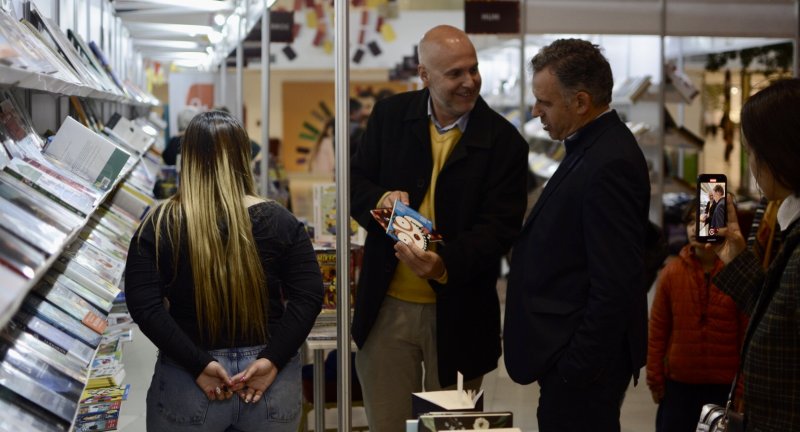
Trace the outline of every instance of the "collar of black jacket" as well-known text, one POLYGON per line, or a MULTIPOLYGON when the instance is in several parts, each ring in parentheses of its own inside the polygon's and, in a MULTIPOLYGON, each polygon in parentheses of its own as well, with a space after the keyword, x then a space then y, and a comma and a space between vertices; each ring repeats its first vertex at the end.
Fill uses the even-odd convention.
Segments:
POLYGON ((570 154, 589 143, 590 142, 583 137, 594 137, 610 125, 621 121, 616 111, 614 110, 610 110, 600 115, 564 140, 567 154, 570 154))

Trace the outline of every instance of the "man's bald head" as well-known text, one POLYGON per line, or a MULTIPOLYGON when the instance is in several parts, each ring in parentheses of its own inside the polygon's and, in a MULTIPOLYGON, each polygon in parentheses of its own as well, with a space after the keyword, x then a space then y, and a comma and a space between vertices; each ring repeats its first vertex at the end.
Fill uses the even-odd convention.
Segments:
POLYGON ((440 25, 431 29, 425 33, 419 43, 418 50, 419 63, 422 65, 427 65, 441 53, 441 51, 457 47, 461 49, 469 48, 474 51, 474 47, 467 34, 461 30, 455 27, 447 25, 440 25))

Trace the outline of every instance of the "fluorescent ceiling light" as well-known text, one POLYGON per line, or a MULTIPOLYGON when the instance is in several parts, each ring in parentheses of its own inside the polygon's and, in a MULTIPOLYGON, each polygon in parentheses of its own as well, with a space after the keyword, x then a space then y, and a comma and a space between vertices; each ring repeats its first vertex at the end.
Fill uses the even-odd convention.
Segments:
POLYGON ((201 65, 205 65, 207 63, 205 61, 197 60, 176 60, 171 63, 177 66, 185 67, 190 68, 197 68, 201 66, 201 65))
POLYGON ((134 39, 134 45, 141 47, 153 47, 177 49, 199 49, 203 47, 198 42, 169 40, 151 39, 134 39))
POLYGON ((154 61, 164 62, 185 61, 207 62, 211 57, 205 52, 182 52, 178 53, 151 53, 146 55, 147 58, 154 61))
POLYGON ((208 26, 200 25, 172 24, 156 23, 129 22, 127 24, 132 33, 136 33, 139 35, 144 35, 151 36, 159 34, 172 33, 185 34, 194 36, 197 35, 207 35, 215 31, 212 27, 208 26))
POLYGON ((123 9, 128 5, 125 3, 145 3, 155 5, 162 7, 181 7, 189 10, 213 12, 228 11, 233 10, 233 3, 230 1, 206 0, 137 0, 134 2, 128 2, 123 0, 118 2, 117 9, 123 9))

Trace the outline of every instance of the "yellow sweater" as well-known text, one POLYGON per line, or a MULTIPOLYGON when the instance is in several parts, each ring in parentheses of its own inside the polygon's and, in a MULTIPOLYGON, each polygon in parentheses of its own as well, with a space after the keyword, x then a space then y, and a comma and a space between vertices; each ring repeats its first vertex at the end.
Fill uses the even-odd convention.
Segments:
MULTIPOLYGON (((434 198, 436 182, 442 167, 463 133, 456 126, 440 135, 431 119, 429 127, 430 131, 433 166, 429 188, 418 210, 421 214, 435 223, 434 198)), ((408 266, 400 262, 397 267, 388 289, 388 295, 401 300, 417 303, 435 303, 436 299, 434 291, 425 279, 416 276, 408 266)), ((430 249, 435 251, 435 243, 431 243, 430 249)))

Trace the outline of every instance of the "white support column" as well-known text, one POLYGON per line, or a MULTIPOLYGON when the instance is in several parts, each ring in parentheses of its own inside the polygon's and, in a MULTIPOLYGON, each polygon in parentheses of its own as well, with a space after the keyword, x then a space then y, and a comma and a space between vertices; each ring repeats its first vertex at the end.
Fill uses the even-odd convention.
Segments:
POLYGON ((660 226, 663 226, 663 203, 662 199, 664 186, 664 166, 665 128, 665 114, 664 116, 666 93, 666 77, 664 72, 665 52, 666 24, 667 13, 666 8, 666 0, 660 0, 660 61, 659 70, 660 78, 658 100, 659 107, 658 110, 659 119, 658 130, 658 150, 656 154, 654 163, 657 176, 654 187, 651 183, 651 210, 654 209, 656 214, 654 222, 660 226), (654 207, 653 200, 657 200, 654 207))
MULTIPOLYGON (((349 1, 338 1, 334 3, 335 13, 334 53, 335 65, 335 115, 336 173, 337 209, 336 235, 337 275, 337 334, 338 364, 337 377, 338 431, 351 431, 352 402, 351 393, 351 343, 350 320, 350 239, 349 166, 350 158, 349 115, 349 1)), ((315 406, 315 412, 325 410, 323 406, 315 406)))
POLYGON ((800 77, 800 0, 795 0, 795 35, 793 43, 794 47, 793 64, 793 69, 794 77, 800 77))
POLYGON ((268 6, 269 0, 262 0, 263 6, 263 12, 261 22, 261 27, 262 31, 261 38, 261 156, 260 167, 261 177, 260 188, 262 196, 268 197, 269 193, 269 159, 271 156, 269 152, 269 129, 270 89, 270 10, 268 6))
MULTIPOLYGON (((236 67, 236 105, 232 111, 239 120, 243 122, 243 54, 244 56, 243 40, 246 36, 244 29, 246 18, 246 13, 242 13, 237 29, 236 67)), ((243 8, 244 2, 240 0, 238 9, 243 8)))
POLYGON ((519 132, 527 142, 524 128, 527 115, 528 108, 526 105, 526 68, 527 60, 525 52, 526 48, 527 18, 527 0, 521 0, 520 5, 520 45, 519 84, 520 96, 519 109, 520 121, 519 132))

